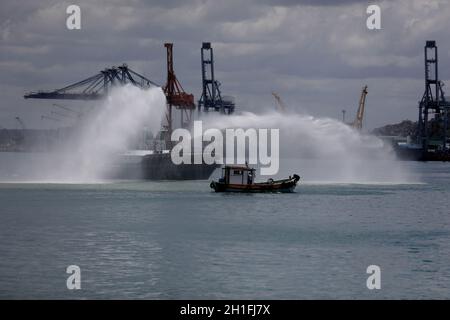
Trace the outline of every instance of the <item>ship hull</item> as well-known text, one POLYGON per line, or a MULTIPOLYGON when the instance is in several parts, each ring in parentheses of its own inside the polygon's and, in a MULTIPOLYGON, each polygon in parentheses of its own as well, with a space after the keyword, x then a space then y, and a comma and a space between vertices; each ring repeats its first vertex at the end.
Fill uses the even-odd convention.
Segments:
POLYGON ((215 164, 209 165, 204 163, 200 164, 183 164, 175 165, 172 161, 169 153, 163 153, 159 154, 155 154, 144 156, 141 162, 143 179, 148 180, 207 180, 218 166, 215 164))
POLYGON ((141 156, 132 156, 125 157, 119 162, 114 170, 113 169, 114 174, 112 178, 129 180, 129 179, 152 180, 207 180, 218 166, 217 164, 209 165, 204 163, 200 164, 181 164, 177 165, 172 162, 170 153, 154 153, 141 156))
POLYGON ((401 147, 397 146, 395 149, 397 156, 400 160, 409 161, 450 161, 450 153, 441 151, 428 152, 424 152, 422 148, 413 148, 401 147))

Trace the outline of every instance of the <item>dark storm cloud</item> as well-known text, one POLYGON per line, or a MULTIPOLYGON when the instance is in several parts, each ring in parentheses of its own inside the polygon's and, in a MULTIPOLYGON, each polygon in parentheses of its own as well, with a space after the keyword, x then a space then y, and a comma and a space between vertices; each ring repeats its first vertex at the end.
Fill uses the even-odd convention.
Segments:
POLYGON ((449 78, 450 44, 446 42, 450 13, 448 2, 442 0, 354 1, 226 0, 172 0, 168 1, 108 0, 62 2, 53 0, 21 1, 3 0, 0 5, 0 88, 2 95, 0 106, 0 125, 5 126, 19 113, 32 126, 51 102, 23 100, 23 93, 29 90, 58 88, 90 76, 106 67, 126 62, 133 68, 161 84, 165 82, 165 55, 164 42, 174 42, 174 58, 176 72, 184 88, 198 97, 200 90, 200 46, 203 41, 212 41, 215 52, 217 75, 226 93, 235 95, 240 103, 240 109, 260 110, 274 107, 270 91, 278 91, 291 109, 306 110, 316 115, 339 117, 342 108, 355 109, 360 89, 366 82, 369 86, 368 105, 368 124, 372 126, 405 118, 416 118, 417 101, 421 95, 423 71, 422 56, 425 39, 437 39, 439 47, 443 80, 449 78), (369 3, 378 3, 382 9, 382 31, 369 31, 365 26, 366 8, 369 3), (82 12, 82 30, 70 31, 65 28, 66 6, 73 3, 80 5, 82 12))

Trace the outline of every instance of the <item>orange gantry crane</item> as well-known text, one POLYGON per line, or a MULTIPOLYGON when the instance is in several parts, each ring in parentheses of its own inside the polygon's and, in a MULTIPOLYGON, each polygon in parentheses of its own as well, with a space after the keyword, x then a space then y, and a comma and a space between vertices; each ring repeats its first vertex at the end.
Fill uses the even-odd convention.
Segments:
POLYGON ((166 115, 168 135, 170 137, 172 130, 172 107, 181 110, 181 126, 183 127, 187 126, 190 122, 192 117, 192 113, 196 108, 194 101, 194 95, 186 93, 177 78, 174 72, 173 63, 173 43, 165 43, 164 45, 167 50, 167 81, 165 86, 163 89, 166 96, 167 102, 167 110, 166 115))

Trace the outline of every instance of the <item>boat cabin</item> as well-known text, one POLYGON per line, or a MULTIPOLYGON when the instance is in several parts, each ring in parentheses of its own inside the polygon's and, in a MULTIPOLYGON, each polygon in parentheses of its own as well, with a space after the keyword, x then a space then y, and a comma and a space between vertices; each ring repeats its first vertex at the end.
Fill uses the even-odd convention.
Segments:
POLYGON ((222 170, 222 177, 219 181, 223 183, 230 184, 249 185, 254 183, 255 175, 256 170, 247 166, 225 166, 222 170))

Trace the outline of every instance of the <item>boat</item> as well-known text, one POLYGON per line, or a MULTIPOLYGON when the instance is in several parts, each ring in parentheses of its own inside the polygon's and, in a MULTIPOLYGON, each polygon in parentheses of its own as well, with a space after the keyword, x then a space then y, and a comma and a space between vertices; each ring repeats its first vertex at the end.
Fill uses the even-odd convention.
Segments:
POLYGON ((271 192, 284 193, 292 193, 301 177, 296 174, 286 179, 278 180, 269 179, 265 182, 255 182, 255 169, 247 166, 231 166, 227 165, 222 168, 222 177, 217 181, 212 181, 209 186, 216 192, 230 192, 253 193, 271 192))

